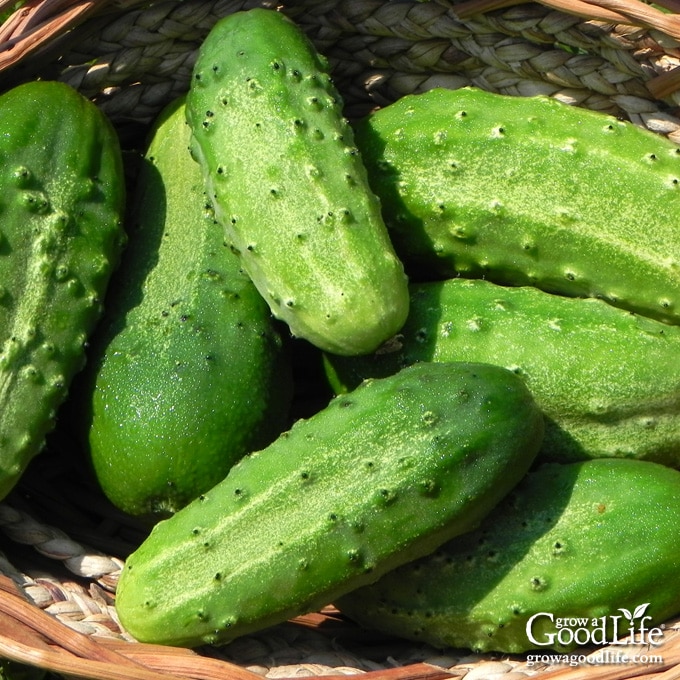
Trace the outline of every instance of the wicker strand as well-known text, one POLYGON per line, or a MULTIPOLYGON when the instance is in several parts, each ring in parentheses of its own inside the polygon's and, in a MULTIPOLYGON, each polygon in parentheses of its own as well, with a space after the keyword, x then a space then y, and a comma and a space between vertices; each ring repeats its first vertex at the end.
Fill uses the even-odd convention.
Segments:
POLYGON ((437 3, 425 3, 426 13, 420 3, 373 4, 374 11, 366 17, 366 2, 359 1, 343 2, 340 10, 316 17, 301 12, 298 20, 321 48, 331 53, 339 39, 356 40, 356 36, 371 36, 374 42, 379 37, 393 40, 391 51, 386 50, 370 55, 379 59, 386 54, 402 60, 409 55, 403 51, 413 46, 415 50, 424 51, 429 47, 443 49, 448 43, 450 53, 435 62, 422 61, 421 67, 437 71, 444 63, 449 71, 465 66, 460 57, 468 55, 477 61, 502 70, 526 71, 526 76, 562 78, 571 81, 568 86, 599 89, 606 94, 629 83, 634 95, 650 97, 649 91, 637 81, 667 72, 675 66, 670 45, 661 46, 650 38, 641 41, 644 30, 585 23, 577 18, 551 11, 537 4, 525 5, 503 13, 491 15, 479 14, 462 22, 456 19, 453 12, 444 12, 437 3), (348 17, 353 23, 353 30, 348 31, 344 22, 348 17), (595 77, 588 77, 590 73, 598 73, 595 77))
POLYGON ((113 18, 105 17, 91 22, 80 32, 76 31, 66 39, 47 47, 40 60, 34 60, 35 72, 29 64, 16 74, 8 73, 9 85, 39 74, 43 77, 56 78, 69 84, 98 103, 114 122, 136 121, 147 125, 159 112, 162 107, 187 89, 197 48, 203 38, 218 19, 237 10, 256 6, 273 7, 273 0, 171 0, 123 13, 113 18))
MULTIPOLYGON (((644 2, 637 0, 599 0, 595 2, 588 0, 541 0, 543 4, 558 11, 608 22, 621 23, 629 25, 655 29, 680 40, 680 16, 665 13, 644 2)), ((458 15, 462 17, 492 11, 522 3, 524 0, 469 0, 460 4, 457 10, 458 15)))
POLYGON ((104 0, 74 3, 57 0, 47 0, 41 3, 34 3, 32 7, 33 11, 22 10, 13 15, 0 29, 0 42, 2 46, 0 53, 0 68, 7 68, 14 65, 31 54, 40 47, 43 42, 61 34, 82 22, 85 18, 102 9, 108 2, 104 0))
MULTIPOLYGON (((653 35, 656 43, 655 52, 660 46, 662 57, 666 50, 677 58, 680 38, 680 3, 676 0, 668 0, 657 4, 668 7, 674 14, 665 13, 651 7, 647 3, 610 0, 599 2, 583 2, 571 0, 545 0, 542 4, 576 16, 584 16, 592 20, 593 18, 605 21, 622 21, 626 32, 632 27, 642 27, 650 29, 649 35, 653 35), (608 7, 621 8, 624 14, 611 16, 608 7)), ((646 85, 651 95, 658 99, 665 99, 670 97, 680 89, 680 68, 675 62, 660 73, 647 80, 646 85)), ((461 3, 454 9, 460 18, 472 16, 494 9, 516 5, 518 0, 478 0, 461 3)))
POLYGON ((15 509, 3 502, 0 506, 0 527, 5 534, 17 543, 31 546, 41 555, 60 562, 70 571, 78 576, 93 580, 106 590, 114 590, 123 564, 123 560, 105 555, 97 551, 89 550, 70 538, 60 529, 39 523, 26 513, 15 509))
POLYGON ((30 602, 62 623, 83 634, 99 637, 114 637, 128 640, 132 639, 120 627, 111 595, 92 582, 88 588, 74 581, 59 579, 49 573, 40 573, 29 576, 15 567, 4 554, 0 554, 0 573, 11 579, 30 602))

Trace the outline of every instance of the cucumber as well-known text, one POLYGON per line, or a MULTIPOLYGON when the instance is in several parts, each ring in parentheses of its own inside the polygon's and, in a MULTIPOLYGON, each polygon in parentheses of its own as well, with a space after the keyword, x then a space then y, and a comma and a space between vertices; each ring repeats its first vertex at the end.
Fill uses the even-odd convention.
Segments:
POLYGON ((275 10, 255 8, 230 14, 216 23, 200 47, 187 102, 187 117, 193 130, 195 155, 202 166, 216 214, 233 248, 239 252, 246 270, 276 317, 287 323, 293 335, 337 354, 362 354, 373 350, 397 332, 405 319, 408 301, 407 284, 401 261, 396 257, 375 195, 370 191, 366 170, 354 144, 352 128, 342 116, 342 101, 330 79, 327 63, 294 22, 275 10))
POLYGON ((370 185, 382 200, 383 212, 394 246, 413 280, 460 277, 483 278, 500 284, 529 285, 563 295, 601 298, 614 305, 672 324, 680 324, 680 149, 668 139, 603 114, 565 104, 548 97, 513 97, 468 87, 457 90, 435 89, 426 93, 406 96, 356 123, 355 138, 369 172, 370 185))
POLYGON ((603 459, 567 464, 548 463, 533 471, 471 532, 450 541, 432 554, 397 569, 374 584, 357 590, 335 601, 342 613, 367 627, 439 647, 469 648, 477 652, 521 653, 534 649, 568 651, 580 646, 623 640, 632 632, 643 635, 638 643, 659 644, 664 620, 680 612, 680 592, 675 581, 680 565, 680 472, 652 462, 616 459, 603 459))
POLYGON ((680 354, 680 328, 624 311, 600 300, 563 297, 531 287, 508 287, 477 279, 453 279, 410 284, 410 316, 392 346, 365 357, 341 357, 325 354, 324 361, 327 379, 337 393, 351 391, 364 378, 385 376, 417 361, 474 361, 498 364, 514 372, 524 380, 546 416, 545 436, 539 457, 564 462, 600 457, 630 457, 656 461, 674 467, 680 467, 680 368, 673 359, 680 354))
POLYGON ((158 523, 143 544, 127 559, 117 588, 116 609, 122 625, 137 640, 182 646, 223 643, 326 605, 342 593, 371 582, 398 565, 428 553, 449 538, 474 527, 524 475, 534 459, 543 433, 543 417, 521 379, 505 369, 487 364, 422 363, 381 380, 366 381, 350 395, 338 397, 308 419, 298 421, 269 446, 242 459, 217 486, 169 518, 158 523))
POLYGON ((129 243, 106 301, 106 312, 93 339, 81 388, 85 446, 99 485, 114 505, 132 515, 154 515, 172 513, 217 483, 241 456, 274 440, 287 425, 292 389, 290 358, 285 340, 268 307, 248 277, 241 271, 239 259, 224 243, 223 234, 206 203, 202 172, 189 153, 190 131, 185 119, 185 104, 183 96, 164 109, 152 130, 137 180, 128 222, 129 243))
POLYGON ((102 310, 102 301, 126 238, 122 226, 125 199, 125 184, 120 144, 116 132, 97 107, 71 87, 54 81, 37 81, 18 86, 0 95, 0 212, 2 223, 0 239, 0 458, 0 498, 4 498, 16 484, 31 460, 43 449, 46 435, 54 429, 56 412, 65 399, 74 377, 85 363, 85 346, 102 310))

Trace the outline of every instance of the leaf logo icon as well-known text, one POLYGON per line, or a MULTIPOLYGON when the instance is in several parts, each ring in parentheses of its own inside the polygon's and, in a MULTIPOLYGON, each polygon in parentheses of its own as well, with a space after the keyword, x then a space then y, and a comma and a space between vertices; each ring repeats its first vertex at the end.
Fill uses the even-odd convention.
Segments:
POLYGON ((635 619, 642 617, 650 603, 643 603, 645 604, 638 605, 633 612, 625 608, 618 608, 625 616, 631 622, 635 619))
POLYGON ((646 604, 639 605, 635 610, 632 617, 630 618, 635 619, 643 616, 646 610, 650 603, 644 603, 646 604))

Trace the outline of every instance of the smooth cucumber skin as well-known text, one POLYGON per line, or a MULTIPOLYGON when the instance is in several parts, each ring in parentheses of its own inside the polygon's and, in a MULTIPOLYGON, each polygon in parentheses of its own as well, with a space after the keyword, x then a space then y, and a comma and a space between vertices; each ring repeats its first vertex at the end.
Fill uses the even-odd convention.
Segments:
POLYGON ((449 538, 474 527, 524 475, 534 459, 543 433, 543 417, 523 383, 510 371, 486 364, 422 363, 384 379, 365 382, 351 394, 333 399, 327 407, 295 425, 269 446, 242 459, 216 487, 168 519, 158 523, 144 543, 127 560, 117 588, 116 610, 124 628, 139 641, 185 646, 222 643, 324 606, 341 594, 372 581, 398 565, 428 553, 449 538))
MULTIPOLYGON (((455 538, 430 555, 393 571, 371 586, 361 588, 337 600, 335 604, 346 615, 368 627, 440 647, 468 648, 480 652, 522 653, 536 648, 568 651, 577 645, 566 643, 547 644, 559 618, 587 618, 590 631, 602 625, 601 617, 606 617, 608 642, 615 631, 610 617, 619 616, 618 637, 623 640, 630 626, 623 610, 633 611, 646 603, 646 630, 680 612, 680 592, 675 581, 680 565, 680 471, 646 461, 603 459, 569 464, 550 463, 533 470, 471 533, 455 538), (534 614, 540 614, 530 628, 535 642, 527 636, 526 625, 534 614), (553 614, 554 622, 542 613, 553 614)), ((640 618, 634 624, 639 631, 640 618)))
POLYGON ((669 140, 625 122, 546 97, 519 97, 500 95, 473 88, 454 90, 437 89, 404 97, 356 123, 354 136, 368 170, 372 188, 379 195, 392 240, 412 280, 453 277, 484 278, 501 284, 532 285, 558 294, 602 298, 614 305, 673 324, 680 323, 680 149, 669 140))
POLYGON ((370 190, 364 165, 354 143, 352 128, 342 116, 342 102, 330 78, 326 62, 294 23, 278 11, 256 8, 230 14, 217 23, 201 45, 187 102, 187 116, 194 134, 194 152, 203 168, 218 220, 224 225, 229 242, 240 253, 244 267, 277 317, 287 323, 293 334, 323 349, 340 354, 369 353, 399 330, 407 314, 407 282, 401 261, 395 255, 376 196, 370 190))
POLYGON ((65 399, 74 376, 85 364, 85 345, 102 311, 102 301, 125 240, 122 224, 125 204, 125 186, 120 144, 114 128, 94 104, 65 84, 41 80, 18 86, 0 96, 0 224, 0 413, 0 498, 4 498, 18 481, 31 459, 43 448, 45 436, 53 429, 57 410, 65 399))
POLYGON ((524 380, 546 416, 546 432, 539 457, 564 462, 600 457, 622 457, 646 459, 680 468, 680 368, 674 358, 680 355, 680 328, 630 313, 595 299, 572 298, 551 294, 532 287, 510 287, 475 279, 451 279, 446 281, 410 283, 410 315, 392 345, 365 357, 323 356, 328 380, 337 393, 350 391, 364 378, 385 376, 417 361, 473 361, 493 363, 511 370, 524 380))
POLYGON ((241 270, 238 258, 224 243, 223 234, 206 203, 202 172, 189 153, 190 130, 186 124, 184 98, 178 99, 163 112, 153 128, 139 174, 128 220, 129 242, 106 300, 106 313, 94 337, 81 390, 88 412, 85 435, 88 454, 101 488, 116 506, 134 516, 174 512, 222 479, 239 457, 274 440, 287 426, 292 390, 290 357, 281 330, 250 279, 241 270))

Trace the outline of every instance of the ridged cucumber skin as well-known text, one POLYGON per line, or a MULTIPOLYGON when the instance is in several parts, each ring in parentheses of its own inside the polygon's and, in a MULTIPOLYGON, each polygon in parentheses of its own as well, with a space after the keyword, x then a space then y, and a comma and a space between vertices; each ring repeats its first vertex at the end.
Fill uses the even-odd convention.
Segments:
POLYGON ((523 383, 509 371, 491 365, 423 363, 381 380, 366 381, 351 394, 336 398, 308 419, 301 420, 269 446, 240 460, 220 484, 170 518, 157 524, 147 539, 127 560, 117 588, 116 610, 125 629, 138 640, 184 646, 223 643, 325 605, 344 592, 373 581, 396 566, 428 553, 449 538, 472 528, 519 481, 533 462, 543 431, 543 417, 523 383))
POLYGON ((194 134, 194 152, 204 170, 218 220, 224 225, 229 241, 242 257, 243 265, 276 316, 286 322, 294 335, 337 354, 358 354, 370 352, 398 331, 407 314, 407 282, 401 261, 395 255, 376 196, 370 190, 366 170, 353 142, 353 130, 342 114, 342 101, 330 78, 327 62, 316 50, 297 25, 278 11, 256 8, 227 15, 216 24, 201 45, 187 102, 187 116, 194 134))
POLYGON ((324 354, 325 373, 335 393, 349 392, 365 378, 386 376, 417 361, 470 361, 494 363, 513 371, 524 380, 546 416, 546 429, 540 459, 567 462, 599 457, 624 457, 650 460, 680 468, 680 370, 673 358, 680 354, 680 328, 627 312, 596 299, 571 298, 547 293, 533 287, 508 287, 477 279, 451 279, 439 282, 410 283, 410 312, 406 323, 392 345, 366 357, 340 357, 324 354))
POLYGON ((677 225, 680 212, 680 149, 666 138, 600 113, 572 106, 548 97, 514 97, 469 87, 456 90, 437 89, 404 97, 355 123, 355 139, 369 171, 371 186, 382 200, 383 212, 394 245, 413 281, 456 276, 482 278, 502 284, 531 285, 559 294, 602 298, 610 303, 668 323, 680 324, 680 242, 677 225))
POLYGON ((0 218, 2 225, 0 241, 0 413, 0 498, 4 498, 18 481, 31 459, 43 449, 45 437, 55 426, 56 411, 65 399, 73 378, 85 363, 85 346, 102 311, 102 301, 126 238, 122 224, 126 198, 121 148, 117 133, 98 108, 70 86, 52 81, 34 81, 16 87, 0 95, 0 218))
POLYGON ((188 151, 191 133, 185 119, 184 96, 167 107, 155 123, 137 180, 128 221, 129 242, 106 300, 106 312, 93 339, 85 375, 87 383, 81 390, 88 405, 85 436, 90 460, 103 491, 117 507, 132 515, 172 513, 217 483, 240 457, 273 441, 287 426, 292 393, 292 372, 286 342, 267 305, 240 266, 239 258, 224 244, 223 233, 206 203, 203 175, 188 151))
MULTIPOLYGON (((550 463, 533 470, 472 532, 454 539, 426 557, 401 567, 375 583, 339 598, 335 604, 344 614, 367 627, 440 647, 468 648, 480 652, 522 653, 539 647, 528 638, 526 626, 533 614, 552 614, 556 618, 587 618, 590 631, 602 624, 601 617, 620 616, 618 636, 624 638, 630 626, 621 608, 631 611, 648 602, 646 629, 680 612, 680 595, 674 580, 680 567, 680 471, 651 462, 616 459, 603 459, 567 464, 550 463)), ((558 632, 553 622, 541 615, 530 626, 534 639, 546 644, 549 634, 558 632)), ((568 651, 577 645, 556 643, 540 648, 568 651)), ((606 632, 611 637, 614 629, 610 624, 606 632)))

